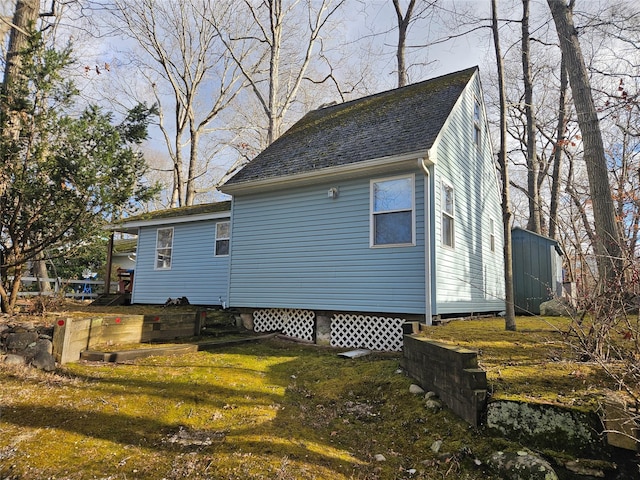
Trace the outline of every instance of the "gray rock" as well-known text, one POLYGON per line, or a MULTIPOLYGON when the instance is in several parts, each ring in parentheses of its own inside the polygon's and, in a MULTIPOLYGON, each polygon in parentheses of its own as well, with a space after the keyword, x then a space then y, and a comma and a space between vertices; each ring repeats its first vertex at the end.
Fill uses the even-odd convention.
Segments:
POLYGON ((18 351, 26 349, 30 345, 35 343, 38 339, 38 334, 35 332, 28 332, 23 332, 10 333, 7 337, 6 344, 7 350, 12 351, 18 351))
POLYGON ((46 371, 53 371, 56 367, 55 362, 55 358, 49 353, 45 351, 39 351, 31 361, 31 365, 39 369, 46 371))
POLYGON ((425 406, 427 409, 434 410, 440 410, 442 407, 442 403, 439 399, 435 398, 431 398, 425 402, 425 406))
POLYGON ((386 457, 384 455, 380 454, 376 454, 374 458, 377 462, 382 462, 386 461, 386 457))
POLYGON ((26 364, 26 360, 23 356, 15 354, 7 354, 4 359, 4 363, 8 365, 24 365, 26 364))
POLYGON ((585 452, 597 452, 603 448, 603 441, 598 434, 598 426, 600 421, 595 413, 587 413, 571 409, 555 406, 503 400, 490 402, 487 408, 487 415, 486 426, 509 438, 516 439, 522 444, 530 447, 547 448, 563 451, 583 456, 585 452))
POLYGON ((516 453, 512 452, 495 452, 488 461, 488 465, 496 471, 500 477, 506 480, 558 480, 558 476, 549 463, 540 457, 529 452, 521 451, 516 453))
POLYGON ((425 399, 428 400, 434 398, 438 397, 437 396, 436 392, 432 391, 428 391, 425 395, 425 399))
POLYGON ((39 339, 33 344, 32 344, 23 351, 23 354, 26 358, 28 362, 30 361, 42 352, 47 353, 51 355, 53 352, 53 343, 49 340, 43 339, 39 339))
POLYGON ((430 448, 434 453, 438 453, 439 452, 443 442, 442 440, 437 440, 433 442, 430 448))
POLYGON ((562 299, 551 299, 551 300, 544 302, 540 304, 540 314, 543 316, 572 316, 576 314, 575 310, 566 300, 562 299))
POLYGON ((565 466, 566 469, 578 475, 591 477, 596 478, 605 478, 605 473, 603 469, 592 466, 589 461, 574 460, 566 463, 565 466))
POLYGON ((416 384, 412 384, 409 389, 409 392, 413 394, 422 394, 424 393, 424 389, 418 385, 416 384))

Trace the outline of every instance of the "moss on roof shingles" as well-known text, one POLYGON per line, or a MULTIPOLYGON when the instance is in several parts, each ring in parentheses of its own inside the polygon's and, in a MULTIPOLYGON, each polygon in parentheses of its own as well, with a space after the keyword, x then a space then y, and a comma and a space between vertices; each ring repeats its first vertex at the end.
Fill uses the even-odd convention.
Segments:
POLYGON ((201 204, 190 206, 173 208, 149 212, 121 219, 117 222, 113 223, 125 223, 141 221, 147 221, 159 219, 167 219, 195 215, 206 214, 220 212, 230 211, 231 205, 231 201, 220 202, 201 204))
POLYGON ((279 138, 257 156, 226 183, 230 185, 296 174, 384 157, 428 149, 432 146, 455 103, 477 69, 473 67, 462 71, 355 100, 309 112, 279 138))

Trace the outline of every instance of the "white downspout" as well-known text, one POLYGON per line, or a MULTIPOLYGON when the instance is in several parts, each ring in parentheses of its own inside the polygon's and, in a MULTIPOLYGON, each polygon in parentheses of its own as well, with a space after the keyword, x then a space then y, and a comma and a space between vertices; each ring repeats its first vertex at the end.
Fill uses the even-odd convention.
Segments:
POLYGON ((419 158, 418 162, 424 173, 425 177, 424 196, 425 194, 424 207, 424 218, 425 240, 425 325, 432 326, 432 310, 431 287, 431 251, 430 214, 430 174, 424 158, 419 158))

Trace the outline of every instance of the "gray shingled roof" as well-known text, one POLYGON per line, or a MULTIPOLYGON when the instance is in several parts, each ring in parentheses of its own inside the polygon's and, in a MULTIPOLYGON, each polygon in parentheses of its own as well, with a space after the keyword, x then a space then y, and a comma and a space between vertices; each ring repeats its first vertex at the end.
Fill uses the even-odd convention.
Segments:
POLYGON ((114 225, 125 224, 134 222, 176 218, 215 213, 231 211, 231 201, 223 201, 221 202, 216 202, 183 207, 172 208, 148 212, 137 215, 124 218, 114 221, 114 225))
POLYGON ((311 111, 225 183, 231 185, 283 176, 287 176, 389 156, 425 150, 432 146, 455 103, 477 69, 473 67, 465 70, 348 102, 311 111))

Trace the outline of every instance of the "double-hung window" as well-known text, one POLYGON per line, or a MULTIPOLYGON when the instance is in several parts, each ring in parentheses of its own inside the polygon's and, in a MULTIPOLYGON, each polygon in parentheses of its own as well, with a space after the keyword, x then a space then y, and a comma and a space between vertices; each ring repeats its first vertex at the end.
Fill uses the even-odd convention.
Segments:
POLYGON ((227 222, 219 222, 216 224, 216 228, 215 247, 214 256, 225 256, 229 255, 230 231, 230 222, 226 221, 227 222))
POLYGON ((172 226, 167 228, 160 228, 157 230, 156 251, 156 258, 155 269, 170 269, 172 262, 173 234, 174 230, 172 226))
POLYGON ((371 181, 371 246, 404 245, 415 245, 414 175, 371 181))
POLYGON ((454 190, 452 186, 443 182, 442 187, 442 244, 449 247, 453 248, 454 246, 455 231, 454 226, 454 190))
POLYGON ((474 129, 473 131, 474 135, 474 143, 476 147, 480 147, 481 139, 481 113, 480 104, 478 100, 474 98, 474 111, 473 115, 474 129))

